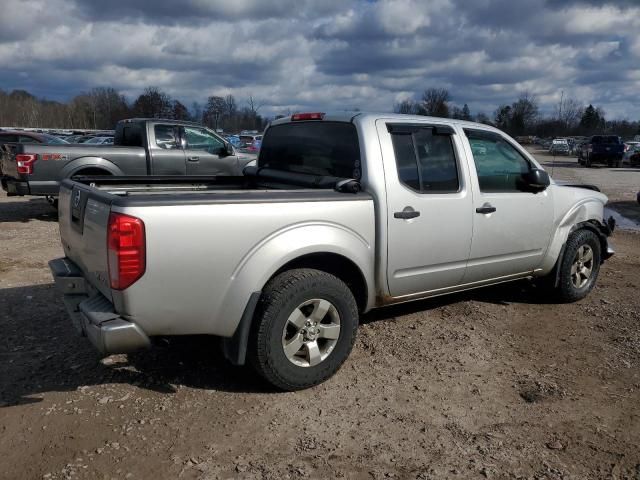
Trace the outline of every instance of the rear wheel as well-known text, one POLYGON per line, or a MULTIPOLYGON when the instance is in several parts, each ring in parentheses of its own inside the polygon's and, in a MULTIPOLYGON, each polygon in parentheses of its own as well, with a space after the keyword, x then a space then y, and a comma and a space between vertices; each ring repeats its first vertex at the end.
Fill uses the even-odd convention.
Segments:
POLYGON ((249 359, 255 370, 274 386, 284 390, 299 390, 319 384, 333 375, 346 360, 354 344, 358 323, 358 312, 355 299, 346 284, 336 277, 325 272, 311 269, 295 269, 280 274, 268 283, 263 292, 261 303, 250 338, 249 359))

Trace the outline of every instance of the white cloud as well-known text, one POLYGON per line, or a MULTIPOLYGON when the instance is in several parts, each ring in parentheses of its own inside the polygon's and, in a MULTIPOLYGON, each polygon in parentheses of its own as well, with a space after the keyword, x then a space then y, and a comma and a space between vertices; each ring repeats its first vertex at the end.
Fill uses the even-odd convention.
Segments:
POLYGON ((525 89, 535 94, 547 110, 558 101, 559 92, 603 106, 608 112, 633 116, 640 110, 639 90, 640 34, 640 7, 624 9, 604 1, 602 5, 571 3, 558 8, 545 0, 519 0, 516 11, 537 12, 524 19, 513 15, 513 4, 507 0, 483 0, 472 3, 456 0, 329 0, 321 2, 310 0, 186 0, 182 3, 159 0, 152 11, 143 0, 117 0, 76 4, 69 0, 4 0, 0 28, 0 64, 4 66, 0 89, 27 88, 36 94, 67 98, 94 86, 114 86, 132 98, 149 85, 158 86, 187 104, 213 94, 234 94, 241 104, 250 94, 261 100, 265 114, 297 108, 390 110, 395 102, 435 85, 449 87, 455 103, 469 103, 472 109, 490 112, 500 103, 513 101, 525 89))

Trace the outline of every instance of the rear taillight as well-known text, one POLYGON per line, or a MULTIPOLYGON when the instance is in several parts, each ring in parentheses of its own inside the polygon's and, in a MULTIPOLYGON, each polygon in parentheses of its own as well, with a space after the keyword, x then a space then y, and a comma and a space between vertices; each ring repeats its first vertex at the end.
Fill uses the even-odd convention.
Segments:
POLYGON ((34 164, 37 159, 37 155, 33 154, 16 154, 15 159, 17 167, 17 174, 25 174, 29 175, 33 173, 34 168, 34 164))
POLYGON ((307 113, 298 113, 291 116, 291 120, 293 121, 314 120, 322 120, 324 117, 325 113, 319 112, 311 112, 307 113))
POLYGON ((111 212, 109 217, 107 241, 108 253, 108 265, 111 289, 124 290, 141 278, 145 271, 146 265, 145 260, 146 254, 144 222, 140 219, 129 215, 111 212))

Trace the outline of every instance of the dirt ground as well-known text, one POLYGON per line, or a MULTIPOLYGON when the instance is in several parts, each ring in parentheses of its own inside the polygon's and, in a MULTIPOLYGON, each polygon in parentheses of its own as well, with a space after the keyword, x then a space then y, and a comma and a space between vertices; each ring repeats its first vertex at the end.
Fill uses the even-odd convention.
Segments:
MULTIPOLYGON (((112 356, 100 361, 86 340, 76 337, 47 269, 47 260, 61 255, 55 214, 42 199, 0 197, 0 479, 94 479, 341 478, 411 478, 640 479, 640 233, 617 231, 612 239, 618 253, 602 267, 598 286, 587 299, 572 305, 552 305, 527 281, 380 310, 363 318, 354 352, 336 376, 319 387, 296 393, 275 393, 246 368, 231 367, 224 361, 215 340, 186 338, 141 354, 112 356)), ((629 202, 640 187, 640 172, 578 169, 573 159, 557 160, 553 176, 599 184, 614 202, 629 202)), ((551 157, 539 156, 547 167, 551 157)))

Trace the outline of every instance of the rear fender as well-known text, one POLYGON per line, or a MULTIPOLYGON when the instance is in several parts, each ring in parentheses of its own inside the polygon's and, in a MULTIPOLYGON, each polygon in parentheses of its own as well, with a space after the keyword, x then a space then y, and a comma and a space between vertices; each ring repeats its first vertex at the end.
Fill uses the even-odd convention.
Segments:
POLYGON ((60 172, 60 179, 68 178, 74 175, 81 170, 91 168, 101 169, 106 171, 113 175, 120 176, 124 174, 120 168, 110 161, 99 157, 81 157, 74 160, 65 165, 63 169, 60 172))
MULTIPOLYGON (((367 286, 368 302, 372 302, 375 298, 372 281, 374 273, 374 248, 361 235, 345 226, 326 222, 310 222, 288 226, 275 232, 260 242, 243 257, 236 267, 221 303, 222 307, 218 315, 219 323, 225 327, 221 335, 230 337, 235 331, 252 294, 261 291, 272 276, 288 263, 306 255, 320 253, 331 253, 343 256, 359 267, 367 286)), ((367 305, 368 310, 372 305, 367 305)))

